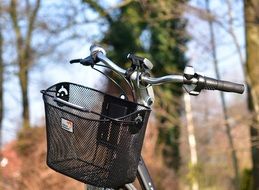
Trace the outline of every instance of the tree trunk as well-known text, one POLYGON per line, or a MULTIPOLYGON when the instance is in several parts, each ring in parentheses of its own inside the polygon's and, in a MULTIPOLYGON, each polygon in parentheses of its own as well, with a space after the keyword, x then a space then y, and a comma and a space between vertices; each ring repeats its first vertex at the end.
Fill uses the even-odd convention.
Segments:
MULTIPOLYGON (((191 169, 196 171, 196 167, 198 163, 197 149, 196 146, 196 140, 194 132, 193 118, 191 105, 191 101, 190 96, 186 93, 185 92, 184 97, 185 109, 187 122, 188 140, 190 148, 191 165, 191 169)), ((199 185, 198 181, 197 176, 192 176, 192 190, 199 190, 199 185)), ((197 173, 194 171, 191 172, 195 175, 197 173)))
POLYGON ((20 85, 22 96, 22 108, 23 106, 22 115, 23 120, 22 123, 23 129, 26 129, 30 127, 30 120, 29 105, 28 88, 28 71, 25 64, 20 64, 19 79, 20 85))
MULTIPOLYGON (((3 103, 3 79, 4 81, 3 76, 4 71, 3 54, 3 42, 2 27, 2 23, 0 23, 0 160, 1 162, 1 157, 2 141, 2 129, 3 131, 2 127, 3 113, 4 108, 2 107, 4 106, 3 103)), ((0 18, 2 13, 1 6, 1 2, 0 4, 0 18)))
POLYGON ((26 32, 24 36, 22 34, 22 29, 20 25, 17 23, 19 23, 17 11, 17 0, 11 0, 9 10, 12 22, 16 37, 16 47, 18 56, 17 61, 19 69, 18 76, 21 90, 22 100, 22 107, 23 105, 22 116, 23 120, 22 121, 22 125, 23 129, 29 128, 30 126, 29 102, 28 91, 28 79, 29 69, 32 63, 32 57, 33 52, 31 48, 32 34, 34 29, 34 25, 37 15, 38 11, 40 7, 41 0, 37 0, 33 9, 29 10, 27 21, 28 21, 28 26, 27 24, 26 32))
POLYGON ((245 0, 244 3, 245 14, 246 44, 246 52, 247 58, 246 67, 247 75, 250 80, 250 84, 248 90, 249 105, 249 109, 253 112, 253 122, 250 128, 251 140, 252 148, 253 174, 254 190, 259 190, 259 132, 259 103, 258 105, 259 99, 259 82, 258 78, 259 74, 259 53, 258 55, 259 49, 259 27, 258 23, 259 17, 259 2, 256 0, 245 0))
MULTIPOLYGON (((229 117, 227 112, 227 108, 224 94, 222 93, 224 92, 220 92, 221 101, 223 109, 224 121, 226 130, 227 140, 228 138, 231 154, 232 165, 234 172, 234 186, 236 190, 240 189, 240 184, 239 167, 238 160, 236 152, 234 145, 233 138, 231 134, 231 130, 229 122, 229 117)), ((217 79, 220 79, 219 71, 218 67, 218 63, 216 51, 215 36, 214 37, 213 25, 212 20, 209 20, 209 29, 211 41, 212 48, 212 52, 214 67, 216 74, 217 79)), ((209 2, 210 1, 206 0, 206 4, 207 10, 210 14, 209 2)))

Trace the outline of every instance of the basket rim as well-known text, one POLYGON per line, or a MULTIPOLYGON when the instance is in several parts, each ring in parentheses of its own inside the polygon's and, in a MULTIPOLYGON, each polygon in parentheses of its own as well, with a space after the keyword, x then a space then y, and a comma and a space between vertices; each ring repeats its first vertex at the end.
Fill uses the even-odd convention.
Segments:
MULTIPOLYGON (((90 114, 100 115, 101 116, 105 118, 100 120, 101 119, 82 118, 85 119, 95 121, 104 122, 108 122, 123 123, 127 125, 128 124, 134 124, 137 122, 135 121, 125 121, 124 119, 129 117, 133 115, 138 115, 136 114, 146 112, 150 113, 152 111, 151 108, 147 107, 147 106, 130 101, 118 98, 118 97, 102 92, 98 90, 94 89, 78 84, 69 82, 65 82, 70 84, 75 85, 95 91, 104 95, 110 96, 114 98, 138 105, 139 106, 143 108, 141 110, 137 110, 124 116, 116 118, 114 118, 98 113, 85 108, 84 110, 68 105, 64 105, 66 106, 73 109, 90 114)), ((45 103, 49 105, 58 109, 60 109, 60 107, 51 104, 46 101, 45 96, 47 96, 53 98, 53 101, 56 101, 56 96, 51 95, 46 92, 55 92, 49 90, 57 85, 64 83, 64 82, 59 82, 61 83, 57 83, 51 86, 45 90, 41 90, 42 95, 43 93, 43 97, 44 103, 45 103)), ((67 112, 74 115, 74 114, 69 112, 65 110, 61 110, 67 112)), ((79 117, 78 115, 75 116, 79 117)))
MULTIPOLYGON (((50 89, 57 85, 64 83, 68 83, 74 85, 78 85, 76 86, 87 88, 96 92, 100 93, 104 95, 110 96, 120 100, 122 100, 126 102, 133 103, 137 105, 141 106, 147 109, 147 110, 151 110, 151 108, 142 104, 127 100, 119 98, 110 94, 106 93, 96 89, 86 86, 84 86, 84 85, 71 82, 59 82, 57 83, 53 85, 52 85, 45 90, 41 90, 40 92, 45 95, 48 92, 50 92, 50 89)), ((47 95, 53 97, 55 96, 47 95)))

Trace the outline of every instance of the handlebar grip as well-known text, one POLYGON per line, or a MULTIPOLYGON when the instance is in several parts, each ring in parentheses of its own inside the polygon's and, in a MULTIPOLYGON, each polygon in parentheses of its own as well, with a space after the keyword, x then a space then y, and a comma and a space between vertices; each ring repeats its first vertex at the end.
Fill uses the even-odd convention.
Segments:
POLYGON ((228 92, 232 92, 242 94, 244 91, 244 85, 226 81, 214 79, 209 77, 203 77, 204 81, 204 89, 213 90, 218 90, 228 92))
POLYGON ((81 59, 72 59, 74 60, 70 60, 70 64, 76 63, 80 63, 81 59))

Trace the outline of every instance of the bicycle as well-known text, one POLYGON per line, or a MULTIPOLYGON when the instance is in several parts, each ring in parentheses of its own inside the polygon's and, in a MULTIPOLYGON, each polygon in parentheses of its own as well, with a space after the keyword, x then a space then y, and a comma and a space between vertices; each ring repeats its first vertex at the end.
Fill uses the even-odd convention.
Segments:
POLYGON ((131 66, 126 70, 120 67, 106 57, 106 51, 101 47, 93 44, 90 48, 90 55, 83 59, 75 59, 70 61, 71 64, 75 63, 79 63, 85 66, 89 66, 105 75, 111 81, 120 89, 121 93, 116 97, 91 88, 76 84, 64 82, 53 85, 46 90, 42 90, 43 98, 45 106, 47 138, 47 165, 51 168, 58 172, 88 184, 88 190, 121 189, 136 190, 132 182, 137 178, 143 190, 156 190, 155 186, 149 173, 141 154, 141 150, 144 138, 145 131, 152 105, 154 102, 154 97, 152 85, 158 85, 169 82, 182 84, 187 92, 191 95, 198 95, 202 89, 213 90, 219 90, 227 92, 233 92, 242 94, 244 91, 244 85, 215 79, 196 73, 192 66, 186 66, 182 75, 178 74, 174 74, 155 78, 150 75, 153 65, 148 59, 129 54, 127 58, 132 62, 131 66), (118 84, 115 79, 109 76, 95 67, 103 67, 115 73, 123 79, 130 89, 132 95, 128 95, 126 91, 118 84))

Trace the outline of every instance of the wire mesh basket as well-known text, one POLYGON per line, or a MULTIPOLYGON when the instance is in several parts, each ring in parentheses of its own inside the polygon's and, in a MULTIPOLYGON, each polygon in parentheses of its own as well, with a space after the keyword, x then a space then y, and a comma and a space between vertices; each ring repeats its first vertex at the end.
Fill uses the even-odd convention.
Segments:
POLYGON ((58 83, 42 91, 45 108, 46 118, 47 144, 47 165, 56 171, 85 183, 101 187, 118 187, 124 184, 132 182, 135 179, 148 118, 150 113, 150 109, 142 105, 109 95, 94 89, 71 83, 58 83))

